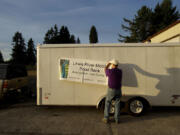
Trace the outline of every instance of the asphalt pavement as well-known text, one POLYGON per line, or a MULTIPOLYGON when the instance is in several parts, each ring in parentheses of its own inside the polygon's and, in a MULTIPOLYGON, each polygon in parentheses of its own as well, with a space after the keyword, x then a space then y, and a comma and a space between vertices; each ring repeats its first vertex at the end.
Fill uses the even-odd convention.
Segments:
POLYGON ((144 115, 140 117, 134 117, 126 114, 122 114, 120 124, 113 123, 113 117, 108 125, 104 123, 101 120, 103 116, 103 112, 98 110, 94 107, 88 107, 48 106, 36 106, 35 99, 30 99, 22 101, 3 105, 4 106, 0 105, 0 135, 180 135, 180 108, 154 108, 144 115))

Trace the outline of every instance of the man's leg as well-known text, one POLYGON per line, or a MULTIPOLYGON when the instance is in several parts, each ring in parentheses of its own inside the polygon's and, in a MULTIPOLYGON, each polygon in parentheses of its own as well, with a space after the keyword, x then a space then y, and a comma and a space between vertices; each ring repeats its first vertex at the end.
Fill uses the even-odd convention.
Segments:
POLYGON ((120 97, 117 97, 115 100, 115 111, 114 116, 116 123, 119 123, 120 115, 120 97))
POLYGON ((109 119, 109 115, 111 103, 113 96, 114 93, 113 92, 111 88, 108 88, 107 95, 105 101, 104 115, 104 119, 108 119, 107 120, 109 119))
POLYGON ((104 114, 104 118, 109 119, 109 113, 110 109, 111 101, 108 97, 106 97, 105 104, 104 114))

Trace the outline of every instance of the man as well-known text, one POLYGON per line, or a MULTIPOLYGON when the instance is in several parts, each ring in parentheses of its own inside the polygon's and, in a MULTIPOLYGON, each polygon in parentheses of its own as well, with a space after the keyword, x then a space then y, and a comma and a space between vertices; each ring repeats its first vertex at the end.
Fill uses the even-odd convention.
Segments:
POLYGON ((122 73, 123 72, 119 69, 118 68, 118 61, 116 60, 112 60, 106 65, 105 70, 106 75, 108 78, 108 89, 106 98, 105 103, 104 115, 103 122, 108 123, 109 121, 109 113, 112 99, 113 100, 115 100, 115 111, 114 116, 116 124, 117 123, 119 123, 120 111, 120 99, 122 95, 121 90, 122 73), (111 66, 111 69, 108 68, 111 66))

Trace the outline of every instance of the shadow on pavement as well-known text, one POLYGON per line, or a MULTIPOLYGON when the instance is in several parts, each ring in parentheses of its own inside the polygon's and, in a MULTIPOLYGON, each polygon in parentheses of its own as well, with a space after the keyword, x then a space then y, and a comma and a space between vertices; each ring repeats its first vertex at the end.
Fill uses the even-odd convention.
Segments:
POLYGON ((177 116, 180 116, 180 107, 153 107, 153 108, 143 115, 138 117, 134 117, 126 114, 122 114, 121 117, 121 122, 124 123, 131 123, 139 121, 150 120, 162 118, 166 118, 170 117, 169 118, 177 116))

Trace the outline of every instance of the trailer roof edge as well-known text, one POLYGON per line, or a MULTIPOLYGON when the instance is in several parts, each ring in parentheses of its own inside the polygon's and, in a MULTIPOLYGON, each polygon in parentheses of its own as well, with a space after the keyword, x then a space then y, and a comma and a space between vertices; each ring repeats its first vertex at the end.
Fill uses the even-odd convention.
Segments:
POLYGON ((165 47, 179 46, 180 48, 180 43, 104 43, 102 44, 38 44, 37 47, 40 48, 74 48, 89 47, 146 47, 144 46, 149 47, 163 47, 167 46, 165 47))

